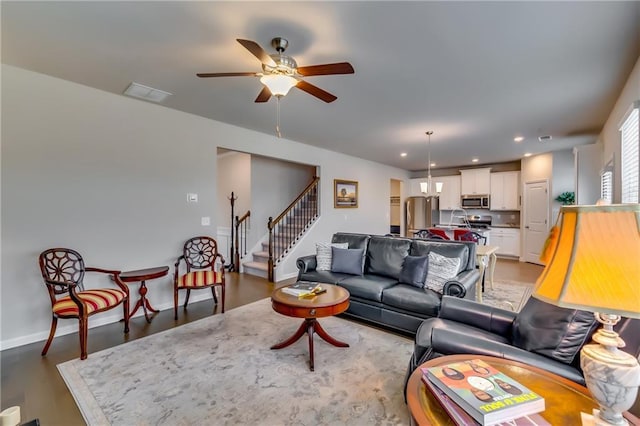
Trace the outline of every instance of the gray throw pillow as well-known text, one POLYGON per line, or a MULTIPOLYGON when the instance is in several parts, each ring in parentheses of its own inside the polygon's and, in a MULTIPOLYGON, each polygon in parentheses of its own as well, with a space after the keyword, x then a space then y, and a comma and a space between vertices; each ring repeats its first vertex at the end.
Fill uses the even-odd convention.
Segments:
POLYGON ((354 275, 362 275, 364 263, 364 249, 347 249, 332 247, 332 263, 331 270, 332 272, 343 273, 354 275))
POLYGON ((399 279, 399 282, 420 288, 424 288, 428 267, 428 256, 409 256, 411 255, 405 257, 399 279))
POLYGON ((316 270, 321 271, 330 271, 332 264, 332 252, 331 248, 334 247, 344 248, 344 249, 348 248, 348 243, 316 243, 316 261, 317 263, 316 270))
POLYGON ((432 251, 428 256, 428 271, 424 287, 439 293, 442 293, 444 285, 447 281, 455 277, 458 273, 460 262, 460 258, 448 258, 432 251))

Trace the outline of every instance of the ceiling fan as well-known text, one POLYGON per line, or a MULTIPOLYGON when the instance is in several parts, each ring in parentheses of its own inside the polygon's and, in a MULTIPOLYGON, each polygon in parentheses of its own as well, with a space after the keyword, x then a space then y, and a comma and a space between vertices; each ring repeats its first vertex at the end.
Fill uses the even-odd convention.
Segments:
POLYGON ((271 45, 278 53, 270 55, 261 48, 256 42, 250 40, 236 39, 239 43, 261 61, 263 72, 200 73, 196 76, 203 78, 214 77, 247 76, 259 77, 264 87, 254 102, 267 102, 271 96, 281 97, 286 95, 292 87, 296 87, 328 103, 335 101, 338 97, 302 79, 304 77, 323 75, 354 74, 354 69, 350 63, 345 62, 298 67, 294 58, 284 54, 289 41, 279 36, 271 40, 271 45))

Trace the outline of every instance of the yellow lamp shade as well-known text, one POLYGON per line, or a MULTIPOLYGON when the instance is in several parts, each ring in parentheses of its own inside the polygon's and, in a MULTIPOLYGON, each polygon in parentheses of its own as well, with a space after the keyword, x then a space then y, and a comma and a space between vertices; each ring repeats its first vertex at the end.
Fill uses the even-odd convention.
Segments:
POLYGON ((563 206, 561 210, 560 227, 558 234, 548 248, 551 253, 547 253, 548 263, 536 284, 533 295, 539 299, 558 306, 636 318, 640 318, 640 204, 625 204, 623 205, 591 206, 563 206))

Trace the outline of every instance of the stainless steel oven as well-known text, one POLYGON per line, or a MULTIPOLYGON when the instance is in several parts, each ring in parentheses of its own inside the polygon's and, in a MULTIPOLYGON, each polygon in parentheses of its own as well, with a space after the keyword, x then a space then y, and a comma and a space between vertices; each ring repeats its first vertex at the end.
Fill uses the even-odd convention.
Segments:
POLYGON ((461 198, 461 204, 462 208, 469 209, 489 209, 489 195, 463 195, 461 198))

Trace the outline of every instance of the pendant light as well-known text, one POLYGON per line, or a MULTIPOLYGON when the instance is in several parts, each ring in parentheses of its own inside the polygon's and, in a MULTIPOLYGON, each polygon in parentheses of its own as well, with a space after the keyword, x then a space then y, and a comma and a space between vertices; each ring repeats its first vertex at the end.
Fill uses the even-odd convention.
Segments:
POLYGON ((438 196, 442 192, 443 182, 435 182, 435 191, 433 191, 432 179, 431 174, 431 136, 433 133, 433 131, 428 131, 424 133, 428 136, 428 165, 427 172, 428 170, 427 178, 426 182, 420 182, 420 186, 421 192, 427 196, 438 196))

